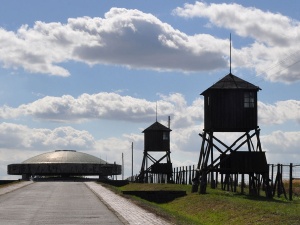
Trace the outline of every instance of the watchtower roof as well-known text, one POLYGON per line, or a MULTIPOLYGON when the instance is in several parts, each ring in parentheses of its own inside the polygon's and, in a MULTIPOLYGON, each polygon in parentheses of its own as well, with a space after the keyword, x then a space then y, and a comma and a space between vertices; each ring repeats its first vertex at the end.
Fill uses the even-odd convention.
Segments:
POLYGON ((143 131, 142 133, 149 131, 171 131, 171 129, 167 127, 156 121, 155 123, 154 123, 143 131))
POLYGON ((214 89, 231 89, 256 90, 258 91, 261 90, 259 87, 252 84, 230 73, 221 79, 216 83, 201 93, 201 95, 203 95, 207 92, 214 89))

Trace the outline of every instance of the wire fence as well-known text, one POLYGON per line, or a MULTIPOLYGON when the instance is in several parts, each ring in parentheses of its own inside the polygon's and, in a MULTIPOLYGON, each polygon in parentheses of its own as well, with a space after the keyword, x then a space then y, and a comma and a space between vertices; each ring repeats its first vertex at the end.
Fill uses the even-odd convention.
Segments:
MULTIPOLYGON (((268 164, 269 168, 269 181, 272 191, 273 195, 277 195, 279 198, 283 194, 287 199, 292 200, 293 196, 300 196, 300 164, 291 164, 268 164)), ((174 167, 172 173, 173 183, 177 184, 188 185, 193 185, 193 179, 196 175, 197 165, 190 165, 188 166, 174 167)), ((167 174, 154 174, 148 173, 148 180, 145 180, 145 183, 167 183, 167 174)), ((213 186, 217 186, 220 183, 224 183, 224 174, 223 174, 213 172, 208 174, 208 184, 213 184, 213 186)), ((249 181, 245 175, 239 174, 235 174, 234 178, 234 182, 241 186, 242 184, 246 186, 249 181)), ((137 176, 126 178, 130 181, 135 182, 137 176)))

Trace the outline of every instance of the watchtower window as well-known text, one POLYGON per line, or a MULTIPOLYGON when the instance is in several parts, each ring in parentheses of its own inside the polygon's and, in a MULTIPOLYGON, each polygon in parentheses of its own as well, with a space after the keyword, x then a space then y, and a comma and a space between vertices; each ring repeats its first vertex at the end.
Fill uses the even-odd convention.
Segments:
POLYGON ((163 132, 163 140, 169 140, 169 133, 167 132, 163 132))
POLYGON ((245 92, 244 95, 244 108, 254 108, 254 92, 245 92))

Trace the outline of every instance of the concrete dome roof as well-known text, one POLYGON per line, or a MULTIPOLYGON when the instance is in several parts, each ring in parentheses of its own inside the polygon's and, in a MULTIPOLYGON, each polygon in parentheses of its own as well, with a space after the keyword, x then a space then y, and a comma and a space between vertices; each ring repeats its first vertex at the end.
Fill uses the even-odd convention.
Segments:
POLYGON ((28 159, 22 162, 22 164, 35 164, 54 163, 74 163, 95 164, 107 164, 107 162, 97 157, 85 153, 74 151, 76 150, 57 150, 53 152, 49 152, 38 155, 28 159))

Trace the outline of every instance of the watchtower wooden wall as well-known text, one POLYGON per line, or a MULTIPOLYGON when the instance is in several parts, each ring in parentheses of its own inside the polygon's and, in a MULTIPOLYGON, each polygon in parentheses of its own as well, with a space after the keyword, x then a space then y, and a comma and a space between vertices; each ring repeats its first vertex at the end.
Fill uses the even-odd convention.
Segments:
POLYGON ((171 130, 165 127, 162 128, 164 129, 160 129, 154 130, 156 129, 150 129, 143 131, 144 135, 144 148, 146 151, 150 151, 159 152, 166 151, 170 150, 170 132, 171 130))
POLYGON ((221 132, 243 132, 255 129, 257 126, 257 93, 260 88, 233 75, 229 74, 222 79, 217 83, 203 92, 204 99, 205 103, 204 108, 204 129, 208 131, 221 132))

